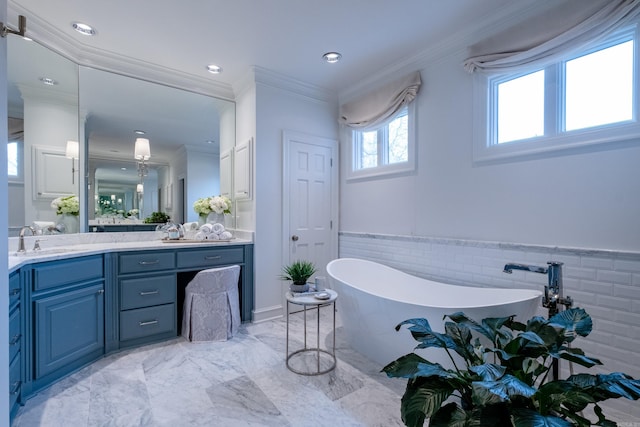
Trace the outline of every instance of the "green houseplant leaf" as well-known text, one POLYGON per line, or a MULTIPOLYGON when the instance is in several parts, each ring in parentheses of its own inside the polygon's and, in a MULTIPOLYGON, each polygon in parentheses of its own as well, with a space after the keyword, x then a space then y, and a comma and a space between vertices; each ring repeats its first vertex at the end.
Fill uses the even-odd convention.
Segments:
POLYGON ((448 354, 454 369, 432 362, 415 353, 410 353, 387 365, 383 370, 388 376, 408 379, 401 405, 402 420, 408 426, 422 426, 428 418, 430 426, 554 427, 599 425, 606 427, 616 425, 604 416, 598 402, 612 398, 640 399, 640 381, 622 373, 572 375, 568 379, 548 381, 548 375, 553 361, 558 359, 588 367, 601 364, 599 360, 586 355, 581 349, 569 346, 576 338, 587 336, 593 328, 591 317, 581 308, 571 308, 555 315, 549 320, 539 317, 530 318, 526 324, 515 322, 512 317, 483 319, 480 323, 459 312, 447 316, 451 321, 445 323, 445 333, 434 332, 426 319, 409 319, 396 326, 397 331, 404 324, 417 342, 416 351, 431 347, 440 348, 448 354), (465 360, 466 369, 457 368, 451 353, 452 349, 465 360), (486 353, 493 354, 494 363, 484 363, 486 353), (581 411, 593 406, 593 413, 585 416, 581 411), (484 337, 484 341, 474 337, 474 333, 484 337), (595 416, 597 420, 587 418, 595 416))
POLYGON ((307 280, 316 272, 316 267, 312 262, 308 261, 301 260, 297 260, 291 264, 283 267, 281 277, 282 280, 288 280, 292 281, 295 285, 302 285, 306 284, 307 280))

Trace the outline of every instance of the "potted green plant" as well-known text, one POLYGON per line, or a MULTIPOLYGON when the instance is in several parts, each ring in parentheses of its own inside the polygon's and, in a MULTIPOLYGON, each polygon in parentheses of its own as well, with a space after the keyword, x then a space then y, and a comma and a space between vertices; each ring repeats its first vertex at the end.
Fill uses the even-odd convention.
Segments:
POLYGON ((150 216, 144 219, 144 223, 165 223, 170 220, 170 219, 169 215, 163 212, 152 212, 150 216))
POLYGON ((514 321, 514 317, 484 319, 479 323, 460 312, 445 316, 445 333, 434 332, 426 319, 409 319, 396 326, 397 331, 404 324, 419 343, 415 349, 435 347, 443 349, 450 358, 453 368, 448 369, 439 364, 431 362, 414 353, 409 353, 388 364, 383 370, 389 377, 406 378, 408 382, 401 403, 401 418, 406 426, 422 426, 428 417, 430 426, 513 426, 518 427, 547 426, 552 427, 575 426, 613 426, 617 424, 607 419, 598 403, 606 399, 623 397, 634 400, 640 398, 640 381, 622 373, 596 374, 579 373, 564 380, 547 380, 554 360, 562 359, 588 368, 602 364, 599 360, 585 355, 582 349, 570 346, 577 336, 586 336, 592 331, 592 319, 583 309, 573 308, 561 312, 548 319, 534 317, 525 324, 514 321), (597 421, 593 421, 581 412, 591 405, 597 421), (475 333, 482 335, 488 342, 472 337, 475 333))
POLYGON ((281 279, 291 281, 290 290, 293 292, 306 292, 309 288, 307 281, 316 271, 316 267, 312 262, 301 260, 297 260, 291 264, 283 267, 282 272, 281 279))

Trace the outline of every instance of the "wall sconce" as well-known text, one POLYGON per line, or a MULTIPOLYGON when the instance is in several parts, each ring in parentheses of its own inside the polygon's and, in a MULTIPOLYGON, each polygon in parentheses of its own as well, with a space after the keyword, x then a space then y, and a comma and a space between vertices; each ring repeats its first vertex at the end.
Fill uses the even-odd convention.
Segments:
POLYGON ((138 183, 140 184, 137 184, 136 189, 137 193, 141 193, 140 194, 144 193, 144 187, 142 183, 138 183))
POLYGON ((146 176, 148 172, 147 167, 145 161, 150 159, 150 146, 149 139, 145 138, 137 138, 135 142, 134 151, 134 158, 139 161, 138 164, 138 173, 140 177, 146 176))
POLYGON ((0 22, 0 37, 5 38, 9 34, 15 34, 24 38, 29 39, 25 36, 26 30, 26 17, 22 15, 19 15, 19 30, 14 30, 4 24, 4 23, 0 22))
POLYGON ((68 140, 66 145, 66 149, 65 156, 72 160, 72 184, 76 183, 75 182, 75 171, 76 173, 75 164, 75 159, 79 158, 79 143, 76 141, 68 140))

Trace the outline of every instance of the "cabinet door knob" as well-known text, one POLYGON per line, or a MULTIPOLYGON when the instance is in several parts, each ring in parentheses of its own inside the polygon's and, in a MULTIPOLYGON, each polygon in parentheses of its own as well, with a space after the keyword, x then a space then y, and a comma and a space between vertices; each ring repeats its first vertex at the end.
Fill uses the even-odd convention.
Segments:
POLYGON ((22 334, 17 334, 10 340, 9 345, 11 346, 15 345, 20 341, 21 335, 22 334))
POLYGON ((299 236, 295 235, 292 235, 291 240, 294 241, 294 242, 299 240, 299 236))
POLYGON ((97 294, 104 294, 104 289, 101 289, 97 291, 97 294))
POLYGON ((22 381, 15 381, 11 386, 10 391, 10 395, 15 395, 19 393, 22 381))

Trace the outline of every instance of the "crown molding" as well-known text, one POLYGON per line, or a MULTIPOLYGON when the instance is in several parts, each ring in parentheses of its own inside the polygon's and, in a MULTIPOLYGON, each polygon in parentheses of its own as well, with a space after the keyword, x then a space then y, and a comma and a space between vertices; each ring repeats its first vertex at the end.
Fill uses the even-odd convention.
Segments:
POLYGON ((28 35, 40 44, 81 66, 85 66, 147 81, 232 101, 235 99, 232 86, 209 79, 205 77, 143 61, 136 58, 128 57, 111 51, 95 48, 82 43, 43 20, 34 12, 10 0, 8 4, 8 16, 16 19, 17 15, 24 15, 28 17, 28 35))
POLYGON ((274 71, 269 69, 253 65, 251 70, 255 83, 285 90, 313 101, 324 103, 333 103, 337 102, 337 93, 327 89, 301 81, 286 75, 274 71))
POLYGON ((524 6, 519 2, 515 1, 500 9, 478 18, 473 25, 464 28, 454 34, 395 64, 384 68, 379 72, 363 79, 357 84, 339 94, 339 100, 340 104, 358 97, 369 91, 371 87, 377 87, 400 76, 414 71, 431 67, 448 57, 461 54, 467 50, 469 46, 490 35, 509 28, 531 16, 558 5, 557 0, 537 0, 524 6))

